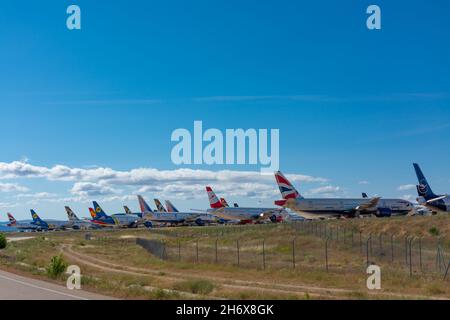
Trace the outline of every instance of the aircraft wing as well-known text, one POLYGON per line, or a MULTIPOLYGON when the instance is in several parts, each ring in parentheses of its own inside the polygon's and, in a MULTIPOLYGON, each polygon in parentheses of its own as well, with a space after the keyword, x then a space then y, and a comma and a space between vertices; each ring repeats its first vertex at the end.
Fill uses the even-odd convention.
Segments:
POLYGON ((378 203, 381 198, 382 197, 373 197, 367 202, 356 207, 355 210, 358 211, 363 211, 373 209, 377 207, 378 203))
POLYGON ((440 196, 426 201, 427 205, 428 204, 441 200, 442 200, 448 197, 448 195, 442 195, 444 196, 440 196))

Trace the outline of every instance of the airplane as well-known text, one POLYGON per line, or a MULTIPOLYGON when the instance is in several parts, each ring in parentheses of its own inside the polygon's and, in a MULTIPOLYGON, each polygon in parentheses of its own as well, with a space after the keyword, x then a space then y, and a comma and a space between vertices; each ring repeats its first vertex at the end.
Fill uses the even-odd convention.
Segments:
POLYGON ((178 225, 181 224, 194 224, 202 226, 208 223, 214 222, 216 218, 211 215, 203 213, 181 212, 157 212, 153 211, 147 203, 142 196, 138 195, 138 199, 142 214, 145 220, 156 223, 166 223, 178 225))
POLYGON ((7 213, 8 219, 9 219, 9 223, 5 226, 12 227, 13 227, 20 231, 41 231, 42 229, 35 225, 31 223, 25 222, 19 222, 15 219, 11 213, 7 213))
POLYGON ((93 218, 91 221, 95 224, 104 227, 109 227, 130 228, 136 228, 139 224, 141 219, 139 216, 132 214, 114 214, 110 216, 105 213, 104 211, 96 201, 93 201, 94 209, 90 208, 90 213, 93 218))
POLYGON ((157 208, 157 212, 167 212, 167 211, 164 207, 159 200, 160 199, 154 199, 155 204, 157 208))
POLYGON ((420 167, 417 163, 413 164, 419 184, 416 187, 418 194, 418 199, 419 204, 424 205, 431 209, 432 211, 437 212, 450 212, 450 196, 446 194, 444 195, 436 195, 432 190, 420 167))
POLYGON ((86 220, 79 219, 77 216, 69 206, 65 206, 65 209, 68 216, 68 220, 69 220, 68 226, 74 230, 93 229, 95 229, 99 227, 99 226, 95 224, 90 220, 84 219, 86 220))
MULTIPOLYGON (((222 203, 224 207, 229 207, 229 205, 225 199, 226 198, 221 197, 223 198, 220 198, 220 202, 222 203)), ((240 206, 236 203, 234 203, 234 207, 236 208, 240 206)))
POLYGON ((283 198, 284 199, 275 201, 276 205, 291 209, 291 210, 308 219, 320 219, 336 217, 355 217, 361 214, 375 213, 380 199, 378 196, 370 199, 360 199, 338 198, 332 199, 328 198, 306 199, 302 196, 281 172, 277 171, 275 174, 275 178, 283 198))
POLYGON ((265 221, 269 219, 273 222, 280 222, 282 219, 282 217, 287 215, 286 209, 282 208, 269 208, 247 207, 225 207, 216 195, 210 186, 206 186, 206 190, 210 204, 210 208, 206 212, 221 218, 225 220, 234 221, 238 221, 238 223, 245 224, 257 222, 261 222, 265 221))
POLYGON ((53 230, 65 230, 68 226, 69 225, 68 221, 62 221, 56 220, 46 221, 42 220, 39 216, 35 211, 35 210, 31 209, 30 212, 33 220, 31 224, 35 225, 41 229, 46 231, 53 230))
MULTIPOLYGON (((395 199, 381 198, 377 206, 377 211, 373 214, 378 217, 382 217, 397 216, 406 215, 410 213, 415 209, 414 204, 409 201, 402 199, 395 199)), ((361 197, 365 199, 369 198, 367 194, 363 192, 361 197)))
POLYGON ((179 210, 172 204, 170 200, 166 200, 165 202, 167 210, 167 212, 179 212, 179 210))

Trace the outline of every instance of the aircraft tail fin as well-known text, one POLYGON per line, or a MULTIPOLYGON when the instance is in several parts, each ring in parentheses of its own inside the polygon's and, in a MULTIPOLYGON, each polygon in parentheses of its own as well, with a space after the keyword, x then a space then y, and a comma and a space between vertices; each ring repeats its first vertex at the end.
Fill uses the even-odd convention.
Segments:
POLYGON ((275 178, 282 196, 285 200, 293 198, 303 198, 300 194, 284 175, 279 171, 278 170, 275 174, 275 178))
POLYGON ((229 207, 229 205, 225 199, 226 198, 220 198, 220 202, 222 203, 223 207, 229 207))
POLYGON ((96 216, 96 218, 108 217, 107 216, 107 215, 104 211, 96 201, 93 201, 94 208, 96 216))
POLYGON ((133 214, 131 210, 130 210, 128 206, 124 206, 125 214, 129 215, 133 214))
POLYGON ((166 204, 167 212, 174 212, 176 213, 180 211, 172 204, 170 200, 166 200, 165 203, 166 204))
POLYGON ((142 196, 138 195, 138 199, 140 207, 142 214, 146 214, 151 213, 153 212, 149 205, 147 203, 142 196))
POLYGON ((157 211, 160 212, 167 212, 167 211, 162 204, 159 199, 154 199, 155 204, 157 208, 157 211))
POLYGON ((17 223, 16 219, 13 217, 11 213, 7 213, 8 218, 10 223, 9 222, 9 226, 15 226, 17 223))
POLYGON ((368 197, 367 193, 363 192, 362 194, 362 198, 368 198, 368 197))
POLYGON ((93 219, 95 220, 97 216, 95 210, 93 208, 89 208, 89 211, 92 218, 93 219))
POLYGON ((210 186, 207 186, 206 189, 208 196, 210 204, 210 207, 213 209, 223 208, 224 207, 210 186))
POLYGON ((68 216, 69 221, 78 221, 79 219, 70 207, 66 206, 65 205, 65 209, 68 216))
POLYGON ((239 207, 238 203, 234 203, 234 207, 237 208, 239 207))
POLYGON ((33 221, 34 222, 39 224, 43 224, 43 221, 35 211, 35 210, 32 209, 30 210, 33 221))
POLYGON ((417 187, 418 195, 423 197, 427 200, 429 200, 437 197, 437 195, 433 193, 433 192, 424 175, 420 167, 417 163, 413 164, 419 183, 417 187))

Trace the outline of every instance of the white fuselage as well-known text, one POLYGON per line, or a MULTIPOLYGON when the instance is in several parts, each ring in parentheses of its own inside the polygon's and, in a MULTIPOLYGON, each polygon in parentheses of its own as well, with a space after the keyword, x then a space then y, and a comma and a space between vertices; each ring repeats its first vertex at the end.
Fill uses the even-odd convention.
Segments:
MULTIPOLYGON (((354 214, 357 210, 357 208, 366 204, 371 200, 367 198, 339 198, 335 199, 321 198, 315 199, 296 199, 293 201, 287 201, 286 206, 300 215, 308 219, 317 218, 322 218, 337 217, 354 214)), ((372 208, 359 212, 363 214, 366 213, 368 214, 375 213, 382 208, 387 208, 391 210, 393 215, 399 213, 405 214, 412 210, 413 206, 410 202, 400 199, 380 199, 377 205, 372 208)))
POLYGON ((247 207, 249 208, 243 207, 224 207, 226 208, 214 209, 208 209, 207 212, 218 217, 229 220, 256 220, 260 219, 264 217, 269 217, 272 215, 277 215, 281 214, 286 213, 284 209, 278 208, 261 208, 247 207))

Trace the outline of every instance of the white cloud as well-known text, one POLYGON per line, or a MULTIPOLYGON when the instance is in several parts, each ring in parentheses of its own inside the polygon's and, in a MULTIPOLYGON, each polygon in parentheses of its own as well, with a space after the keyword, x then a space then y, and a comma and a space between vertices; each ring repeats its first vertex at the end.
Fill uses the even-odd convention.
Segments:
POLYGON ((325 195, 330 196, 341 192, 342 191, 340 187, 339 186, 335 186, 327 185, 328 186, 324 186, 316 188, 309 190, 306 194, 312 195, 316 195, 320 194, 321 195, 325 195))
POLYGON ((109 186, 104 183, 82 182, 76 182, 70 191, 73 194, 82 197, 101 196, 106 195, 110 195, 119 193, 119 190, 117 190, 109 186))
POLYGON ((358 182, 360 185, 367 185, 371 183, 365 180, 363 180, 358 182))
POLYGON ((413 184, 404 184, 406 185, 401 185, 396 189, 399 191, 403 191, 412 190, 416 188, 417 187, 413 184))
MULTIPOLYGON (((124 193, 130 194, 143 193, 151 193, 161 197, 186 199, 201 198, 205 196, 204 189, 207 184, 213 186, 221 196, 239 196, 257 198, 270 198, 275 196, 279 193, 273 176, 262 175, 256 171, 241 171, 223 170, 219 171, 187 169, 183 168, 172 170, 160 170, 153 168, 137 168, 126 171, 120 171, 109 168, 99 167, 75 168, 63 165, 57 165, 50 167, 36 166, 24 161, 15 161, 10 163, 0 162, 0 179, 31 178, 39 178, 51 181, 71 181, 75 183, 69 191, 72 195, 83 198, 102 196, 119 196, 124 193)), ((323 183, 328 182, 325 178, 299 174, 286 174, 287 178, 301 191, 303 183, 323 183)))
POLYGON ((0 192, 27 192, 29 189, 23 186, 13 183, 0 183, 0 192))

